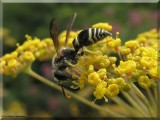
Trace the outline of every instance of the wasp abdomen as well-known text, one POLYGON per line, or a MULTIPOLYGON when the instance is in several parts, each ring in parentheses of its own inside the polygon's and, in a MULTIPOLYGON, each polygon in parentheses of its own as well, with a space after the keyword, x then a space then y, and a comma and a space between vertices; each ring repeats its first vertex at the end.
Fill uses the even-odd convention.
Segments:
POLYGON ((80 32, 78 36, 73 40, 73 45, 75 49, 75 51, 77 51, 84 46, 88 46, 93 44, 99 41, 108 36, 109 36, 113 35, 109 32, 103 29, 97 28, 90 28, 85 30, 84 30, 80 32))

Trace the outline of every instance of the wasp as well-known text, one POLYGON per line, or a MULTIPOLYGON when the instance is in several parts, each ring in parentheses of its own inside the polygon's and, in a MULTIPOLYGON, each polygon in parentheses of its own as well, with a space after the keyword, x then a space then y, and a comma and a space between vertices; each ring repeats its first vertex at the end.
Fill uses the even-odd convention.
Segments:
POLYGON ((72 44, 73 44, 73 48, 66 48, 68 41, 71 29, 75 20, 77 14, 75 12, 71 18, 70 24, 69 24, 67 29, 65 42, 63 48, 61 48, 59 43, 58 36, 58 27, 56 19, 53 18, 50 23, 49 28, 50 35, 53 41, 56 52, 56 56, 52 58, 53 76, 54 80, 61 86, 63 93, 66 98, 69 98, 69 96, 67 96, 64 90, 64 88, 66 88, 70 90, 76 91, 80 89, 79 87, 75 88, 71 88, 66 86, 62 84, 64 80, 65 81, 74 81, 78 79, 76 78, 74 78, 71 74, 66 71, 66 69, 71 67, 72 66, 68 63, 75 64, 76 64, 78 60, 79 57, 83 55, 83 50, 80 50, 85 46, 89 46, 101 40, 107 36, 111 36, 112 34, 109 32, 105 30, 98 28, 89 28, 81 31, 78 35, 73 41, 72 44))

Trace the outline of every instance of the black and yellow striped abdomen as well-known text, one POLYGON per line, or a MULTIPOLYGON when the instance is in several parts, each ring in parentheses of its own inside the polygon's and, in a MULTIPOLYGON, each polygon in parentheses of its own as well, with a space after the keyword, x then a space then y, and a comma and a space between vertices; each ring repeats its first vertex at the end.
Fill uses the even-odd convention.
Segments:
POLYGON ((97 28, 88 28, 90 29, 86 29, 80 32, 77 37, 73 40, 73 45, 75 49, 76 52, 78 52, 78 50, 84 46, 88 46, 93 44, 99 41, 108 36, 109 36, 113 35, 109 32, 103 29, 97 28))

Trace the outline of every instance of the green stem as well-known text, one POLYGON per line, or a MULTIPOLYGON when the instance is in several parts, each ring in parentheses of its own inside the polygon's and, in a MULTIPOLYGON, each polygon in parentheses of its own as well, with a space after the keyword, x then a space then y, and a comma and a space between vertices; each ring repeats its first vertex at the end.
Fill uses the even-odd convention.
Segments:
POLYGON ((154 113, 157 117, 157 106, 156 99, 152 94, 150 89, 147 89, 147 93, 149 97, 150 101, 151 104, 154 111, 156 111, 154 113))
POLYGON ((146 106, 142 100, 137 96, 133 90, 132 90, 128 93, 135 102, 136 100, 136 104, 137 102, 139 106, 146 114, 148 114, 148 110, 146 106))
POLYGON ((123 61, 123 59, 121 55, 119 49, 117 52, 120 59, 121 60, 123 61))
POLYGON ((129 101, 127 102, 131 102, 130 103, 137 111, 138 112, 140 113, 142 117, 150 117, 148 116, 147 115, 143 110, 143 108, 142 110, 140 106, 139 108, 139 106, 131 97, 128 93, 124 92, 122 92, 123 96, 129 101))
POLYGON ((135 111, 135 109, 125 102, 124 103, 124 99, 123 101, 120 97, 116 96, 118 97, 113 97, 112 100, 119 105, 125 108, 126 112, 128 112, 128 114, 132 117, 142 117, 142 116, 139 112, 135 111))
MULTIPOLYGON (((66 94, 67 93, 73 98, 91 107, 95 109, 106 113, 107 115, 117 117, 126 117, 122 115, 114 112, 106 108, 104 108, 91 102, 92 101, 89 101, 86 99, 70 91, 66 90, 66 94)), ((32 72, 31 68, 29 68, 24 72, 30 75, 40 81, 55 89, 57 89, 57 90, 62 92, 62 90, 60 86, 56 84, 51 81, 50 81, 39 75, 33 71, 32 72)))
POLYGON ((148 100, 140 90, 132 83, 131 82, 131 86, 137 95, 143 100, 146 105, 151 116, 152 118, 154 116, 155 118, 153 110, 151 108, 150 104, 148 100))

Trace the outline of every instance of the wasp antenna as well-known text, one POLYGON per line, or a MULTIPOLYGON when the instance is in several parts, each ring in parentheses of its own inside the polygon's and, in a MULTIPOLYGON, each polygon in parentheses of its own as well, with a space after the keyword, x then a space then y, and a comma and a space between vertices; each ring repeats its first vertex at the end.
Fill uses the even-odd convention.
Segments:
POLYGON ((77 15, 76 11, 72 16, 71 19, 70 24, 69 24, 67 29, 65 42, 64 46, 65 48, 68 42, 68 40, 70 33, 71 30, 74 22, 77 15))
POLYGON ((61 86, 62 90, 62 91, 64 95, 67 99, 71 99, 71 96, 67 95, 65 91, 63 86, 61 86))

